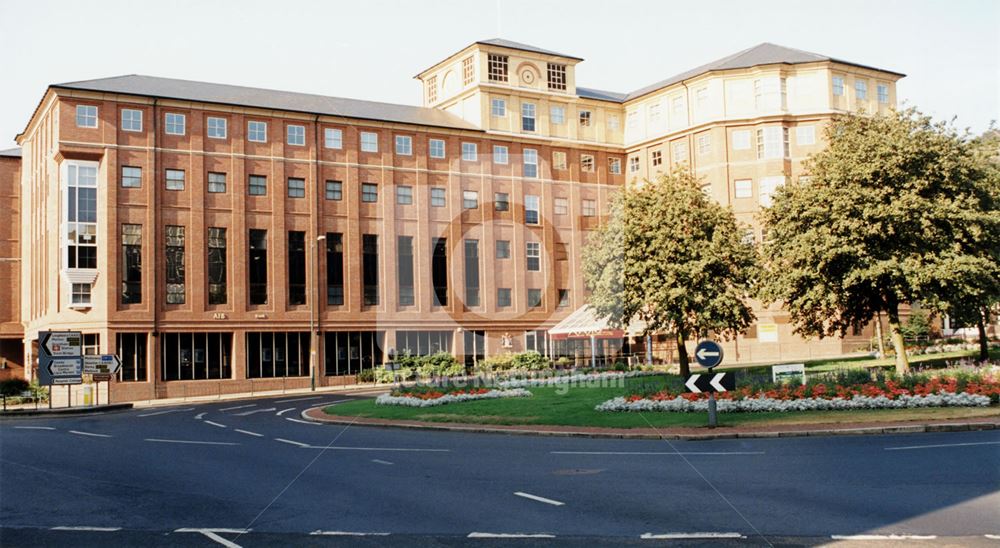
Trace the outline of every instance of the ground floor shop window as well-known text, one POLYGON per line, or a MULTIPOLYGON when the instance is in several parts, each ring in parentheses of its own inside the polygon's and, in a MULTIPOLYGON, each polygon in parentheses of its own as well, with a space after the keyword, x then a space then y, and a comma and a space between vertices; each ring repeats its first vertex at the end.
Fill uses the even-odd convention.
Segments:
POLYGON ((412 355, 421 356, 430 355, 442 351, 451 352, 453 331, 396 331, 396 345, 397 353, 401 354, 408 351, 412 355))
POLYGON ((309 363, 310 341, 309 332, 248 332, 246 336, 247 340, 247 378, 254 378, 292 377, 307 376, 309 372, 309 363))
POLYGON ((485 331, 478 330, 470 331, 464 331, 464 350, 465 356, 464 361, 466 368, 473 367, 479 361, 483 360, 485 356, 485 331))
POLYGON ((328 332, 324 334, 325 375, 330 376, 358 374, 362 369, 370 369, 377 366, 381 366, 383 362, 384 331, 346 331, 344 332, 328 332))
POLYGON ((166 381, 181 380, 231 379, 231 357, 232 333, 162 333, 160 337, 162 379, 166 381))
POLYGON ((119 382, 147 382, 147 366, 146 362, 147 352, 147 333, 118 333, 116 346, 118 355, 122 364, 118 376, 119 382))

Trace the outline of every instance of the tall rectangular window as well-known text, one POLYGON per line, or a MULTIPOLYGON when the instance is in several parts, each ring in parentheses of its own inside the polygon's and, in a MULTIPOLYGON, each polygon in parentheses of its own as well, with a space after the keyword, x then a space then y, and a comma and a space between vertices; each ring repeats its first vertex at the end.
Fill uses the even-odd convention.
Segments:
POLYGON ((567 308, 570 304, 570 294, 568 289, 558 289, 558 301, 557 308, 567 308))
POLYGON ((540 243, 536 242, 526 242, 526 262, 528 271, 540 271, 540 243))
POLYGON ((378 239, 378 235, 367 234, 362 235, 362 254, 363 304, 367 306, 379 305, 378 239))
POLYGON ((753 194, 752 183, 752 179, 738 179, 734 181, 734 194, 735 198, 752 198, 753 194))
POLYGON ((267 123, 259 121, 248 121, 248 126, 247 139, 252 142, 267 143, 267 123))
POLYGON ((141 266, 141 249, 142 227, 136 224, 123 224, 121 240, 122 250, 122 289, 121 300, 123 304, 132 304, 141 303, 142 299, 141 266))
POLYGON ((291 198, 305 198, 305 180, 302 178, 287 178, 287 195, 291 198))
POLYGON ((327 295, 327 304, 338 306, 344 304, 344 274, 343 251, 343 235, 340 233, 326 233, 326 273, 327 295))
POLYGON ((77 105, 76 110, 76 123, 77 127, 88 128, 97 128, 97 118, 98 110, 96 106, 88 105, 77 105))
POLYGON ((437 81, 436 76, 429 76, 426 82, 426 86, 427 102, 432 103, 436 102, 438 97, 437 92, 437 81))
POLYGON ((217 305, 227 303, 227 239, 226 228, 216 227, 209 227, 208 232, 208 304, 217 305))
POLYGON ((141 188, 141 181, 142 169, 138 167, 122 166, 121 186, 125 188, 141 188))
POLYGON ((475 66, 474 65, 474 58, 471 56, 464 58, 462 62, 463 81, 463 85, 468 85, 472 83, 474 79, 475 66))
POLYGON ((621 158, 608 158, 608 164, 609 172, 612 174, 621 174, 621 158))
POLYGON ((249 195, 256 196, 261 196, 266 195, 266 176, 250 175, 249 178, 248 189, 249 195))
POLYGON ((500 145, 494 145, 493 150, 493 162, 496 164, 500 164, 504 165, 508 164, 508 147, 500 145))
POLYGON ((495 193, 494 202, 494 206, 496 211, 509 211, 509 193, 501 193, 497 192, 499 193, 495 193))
POLYGON ((467 191, 463 191, 463 209, 478 209, 478 192, 466 190, 467 191))
POLYGON ((429 139, 429 156, 432 158, 445 158, 445 141, 440 139, 429 139))
POLYGON ((327 180, 325 183, 325 197, 327 200, 342 201, 342 182, 340 181, 327 180))
POLYGON ((844 81, 843 77, 839 76, 832 76, 832 92, 834 96, 844 96, 844 81))
POLYGON ((562 64, 547 63, 547 79, 548 89, 552 90, 563 91, 567 90, 567 84, 566 65, 562 64))
POLYGON ((496 117, 501 117, 501 118, 506 116, 506 101, 501 98, 491 98, 491 116, 496 117))
POLYGON ((504 55, 494 54, 488 54, 488 79, 492 82, 508 82, 508 57, 504 55))
POLYGON ((361 200, 365 203, 372 203, 377 202, 378 190, 377 185, 373 183, 362 183, 362 189, 361 200))
POLYGON ((542 293, 541 289, 533 288, 529 288, 527 291, 527 306, 530 308, 536 308, 541 306, 542 302, 542 293))
POLYGON ((432 282, 435 305, 440 306, 446 306, 448 303, 448 273, 447 250, 447 238, 433 238, 432 243, 432 282))
POLYGON ((225 139, 227 136, 227 119, 216 117, 207 117, 207 137, 215 139, 225 139))
POLYGON ((186 117, 184 114, 174 113, 165 113, 165 133, 169 135, 185 135, 186 117))
POLYGON ((183 170, 171 169, 165 169, 165 182, 167 190, 184 190, 185 186, 185 173, 183 170))
POLYGON ((510 288, 497 288, 497 308, 509 308, 512 304, 512 296, 510 288))
POLYGON ((768 126, 768 127, 757 129, 757 159, 774 159, 786 157, 787 153, 783 144, 783 128, 780 126, 768 126))
POLYGON ((867 82, 863 80, 855 80, 855 85, 856 99, 859 101, 867 101, 867 82))
POLYGON ((565 123, 565 107, 561 106, 550 106, 550 123, 554 125, 561 125, 565 123))
POLYGON ((581 171, 586 172, 595 172, 595 156, 588 154, 582 154, 580 159, 581 171))
POLYGON ((535 104, 526 102, 521 104, 522 126, 522 131, 530 132, 534 132, 536 128, 536 108, 535 104))
POLYGON ((67 200, 65 212, 65 234, 67 254, 66 268, 93 269, 97 267, 97 164, 84 165, 76 162, 67 162, 67 179, 66 184, 67 200))
POLYGON ((569 203, 567 198, 563 197, 556 197, 554 200, 554 215, 567 215, 569 208, 569 203))
POLYGON ((462 142, 462 161, 477 161, 478 157, 477 152, 477 143, 470 143, 462 142))
POLYGON ((165 233, 165 243, 166 273, 165 277, 166 287, 166 304, 183 304, 185 300, 185 228, 181 226, 175 226, 167 225, 165 233))
POLYGON ((435 187, 431 187, 431 207, 444 207, 446 204, 446 192, 445 188, 435 187))
POLYGON ((120 126, 123 131, 134 132, 142 132, 142 111, 135 109, 121 109, 121 122, 120 126))
POLYGON ((225 193, 227 188, 226 179, 226 173, 209 172, 207 178, 207 191, 210 193, 225 193))
POLYGON ((465 280, 465 304, 469 307, 476 307, 480 305, 479 255, 479 240, 467 239, 464 242, 465 280))
POLYGON ((300 125, 288 125, 286 129, 287 144, 295 146, 304 146, 305 142, 305 127, 300 125))
POLYGON ((540 200, 538 196, 532 195, 525 195, 525 224, 539 224, 540 200))
POLYGON ((414 280, 413 257, 413 236, 397 236, 397 267, 398 297, 400 306, 411 306, 415 303, 414 280))
POLYGON ((306 305, 306 265, 305 232, 301 231, 288 231, 287 259, 288 267, 288 305, 306 305))
POLYGON ((267 304, 268 297, 267 286, 268 275, 267 254, 267 230, 249 229, 249 238, 248 272, 249 282, 249 302, 253 305, 260 305, 267 304))
POLYGON ((596 216, 597 208, 596 200, 590 199, 582 199, 582 215, 585 217, 592 217, 596 216))
POLYGON ((566 152, 560 151, 553 151, 552 168, 555 170, 566 170, 568 166, 567 161, 567 156, 566 152))
POLYGON ((146 365, 147 353, 147 338, 145 333, 117 333, 116 352, 121 362, 121 367, 118 374, 118 380, 122 382, 145 382, 147 378, 147 369, 146 365))
POLYGON ((673 162, 675 164, 688 161, 688 146, 687 142, 677 142, 672 144, 672 148, 673 162))
POLYGON ((361 151, 365 152, 378 153, 378 137, 377 133, 371 132, 361 132, 360 139, 361 151))
POLYGON ((524 149, 522 154, 523 158, 523 176, 529 178, 538 178, 538 157, 537 150, 531 149, 524 149))
POLYGON ((889 104, 889 86, 886 84, 877 84, 877 99, 880 104, 889 104))
POLYGON ((413 202, 413 186, 396 186, 396 198, 397 204, 402 205, 411 205, 413 202))
POLYGON ((709 135, 700 135, 697 139, 697 149, 699 155, 705 155, 711 153, 711 139, 709 135))
POLYGON ((405 136, 397 135, 395 138, 395 153, 398 155, 412 155, 412 136, 405 136))
POLYGON ((511 255, 510 252, 510 240, 497 240, 495 244, 495 257, 498 259, 509 259, 511 255))
POLYGON ((324 128, 324 144, 325 148, 336 149, 342 149, 343 145, 343 134, 341 129, 333 128, 324 128))
POLYGON ((581 127, 589 127, 591 124, 591 112, 589 111, 583 110, 579 112, 579 122, 581 127))

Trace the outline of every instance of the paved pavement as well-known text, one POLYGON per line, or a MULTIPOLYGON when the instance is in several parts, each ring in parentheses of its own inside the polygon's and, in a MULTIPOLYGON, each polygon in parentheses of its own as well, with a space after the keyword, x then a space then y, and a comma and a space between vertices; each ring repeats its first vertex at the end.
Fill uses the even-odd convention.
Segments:
POLYGON ((454 546, 467 544, 533 546, 595 544, 650 545, 669 542, 693 545, 914 544, 1000 545, 1000 431, 818 438, 797 438, 672 441, 535 437, 399 430, 315 424, 300 420, 304 408, 351 399, 339 393, 138 409, 92 416, 28 418, 0 421, 0 546, 89 545, 183 546, 392 545, 454 546))

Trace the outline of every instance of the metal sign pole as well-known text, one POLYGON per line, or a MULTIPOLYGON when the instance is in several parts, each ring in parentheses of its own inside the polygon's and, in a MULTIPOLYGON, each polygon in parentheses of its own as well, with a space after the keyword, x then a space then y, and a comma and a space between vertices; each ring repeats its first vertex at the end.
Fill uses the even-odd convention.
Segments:
POLYGON ((717 408, 716 401, 715 392, 710 392, 708 402, 708 424, 709 428, 715 428, 717 425, 717 408))

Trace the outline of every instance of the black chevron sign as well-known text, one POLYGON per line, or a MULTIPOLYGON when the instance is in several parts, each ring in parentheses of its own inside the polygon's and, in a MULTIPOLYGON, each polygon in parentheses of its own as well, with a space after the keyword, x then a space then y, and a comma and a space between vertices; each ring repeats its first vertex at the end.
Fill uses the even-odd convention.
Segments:
POLYGON ((685 385, 690 392, 697 393, 724 392, 735 389, 735 377, 733 373, 727 373, 721 372, 717 373, 693 374, 687 378, 685 385))

